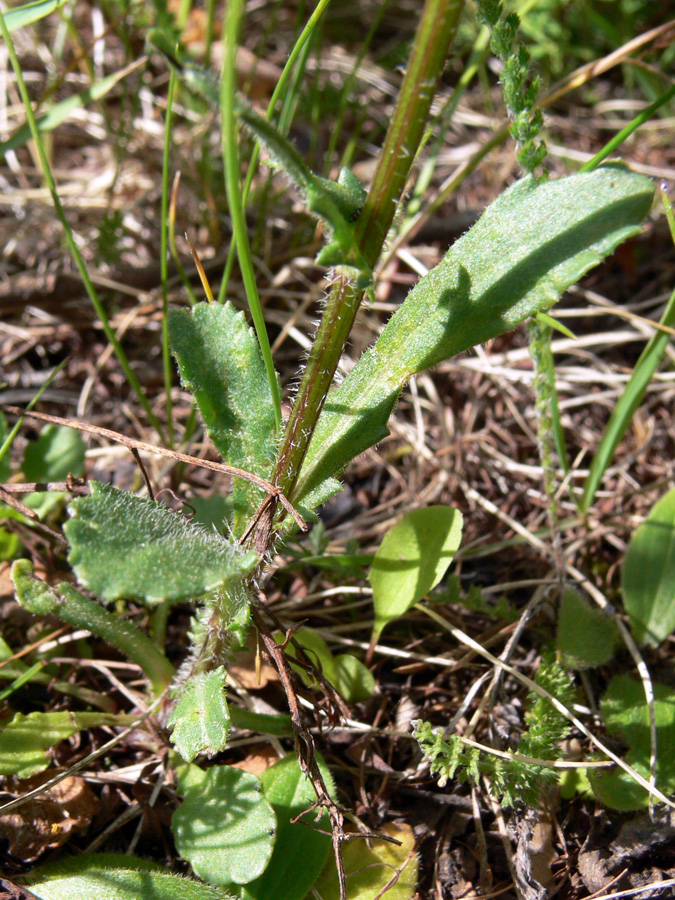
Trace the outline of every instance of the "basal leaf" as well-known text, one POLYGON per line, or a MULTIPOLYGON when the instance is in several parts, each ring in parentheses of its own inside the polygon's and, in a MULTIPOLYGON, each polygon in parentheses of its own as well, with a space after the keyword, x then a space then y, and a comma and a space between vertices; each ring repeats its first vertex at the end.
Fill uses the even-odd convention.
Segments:
POLYGON ((602 611, 586 602, 576 590, 570 588, 566 590, 563 596, 558 616, 557 635, 557 649, 565 666, 569 668, 580 669, 603 665, 610 661, 614 655, 620 642, 619 630, 616 622, 602 611))
POLYGON ((622 589, 624 606, 630 617, 632 630, 639 643, 660 644, 675 628, 675 488, 655 504, 646 521, 635 531, 628 548, 622 570, 622 589))
MULTIPOLYGON (((623 740, 629 748, 624 760, 644 777, 649 778, 651 744, 649 722, 649 714, 642 683, 627 675, 620 675, 613 679, 601 702, 601 712, 608 731, 623 740)), ((654 683, 654 710, 657 732, 657 751, 656 786, 668 796, 675 791, 675 693, 672 686, 654 683)), ((621 769, 616 768, 609 770, 589 769, 587 773, 595 793, 602 802, 611 807, 623 811, 631 811, 646 807, 649 800, 649 793, 621 769)))
POLYGON ((136 900, 213 900, 232 900, 231 895, 222 889, 181 876, 167 872, 165 867, 140 859, 122 854, 86 854, 67 858, 37 869, 30 873, 30 887, 33 894, 42 900, 136 900))
POLYGON ((173 728, 172 741, 177 750, 186 762, 192 762, 196 755, 202 752, 214 755, 226 747, 230 717, 225 692, 227 677, 226 669, 222 666, 213 670, 197 674, 184 685, 182 694, 167 724, 173 728))
POLYGON ((473 228, 452 246, 443 261, 418 283, 391 319, 373 348, 365 353, 343 382, 329 394, 293 496, 312 509, 319 498, 311 496, 326 479, 340 472, 351 459, 387 435, 387 421, 402 387, 411 376, 473 346, 508 331, 537 311, 547 311, 567 288, 629 236, 636 233, 653 200, 653 185, 649 179, 612 164, 587 173, 539 184, 530 177, 516 183, 493 202, 473 228))
POLYGON ((254 880, 263 872, 269 861, 276 837, 276 819, 274 811, 263 795, 259 778, 228 766, 216 766, 204 771, 191 764, 179 782, 179 788, 185 792, 184 800, 172 816, 172 828, 180 855, 190 862, 195 872, 206 881, 218 885, 246 884, 254 880))
MULTIPOLYGON (((382 896, 384 900, 412 900, 416 895, 419 860, 414 850, 415 840, 412 828, 406 824, 402 825, 386 824, 380 831, 399 842, 351 840, 343 845, 343 856, 345 872, 347 879, 349 900, 370 900, 382 896)), ((339 900, 340 894, 338 878, 334 862, 330 859, 314 888, 322 900, 339 900)))
MULTIPOLYGON (((295 753, 288 755, 260 775, 265 797, 274 809, 277 819, 277 837, 272 856, 266 869, 260 877, 246 886, 244 896, 248 900, 302 900, 321 872, 331 849, 330 826, 326 812, 316 822, 316 813, 305 816, 304 821, 292 822, 294 818, 310 808, 316 799, 314 790, 299 766, 295 753)), ((334 794, 334 787, 331 775, 320 757, 319 764, 329 792, 334 794)))
POLYGON ((191 599, 213 591, 222 592, 229 581, 241 576, 254 565, 256 558, 253 552, 245 553, 213 532, 190 523, 182 514, 172 512, 158 502, 138 497, 105 484, 91 482, 91 496, 74 499, 68 507, 73 517, 63 526, 70 546, 69 560, 82 585, 107 600, 136 599, 152 604, 165 600, 172 601, 191 599))
POLYGON ((127 726, 135 722, 135 717, 127 715, 114 715, 98 712, 76 712, 64 711, 47 713, 35 712, 25 715, 19 713, 0 731, 0 775, 15 775, 26 778, 47 768, 50 758, 46 750, 84 729, 103 726, 127 726))
MULTIPOLYGON (((268 380, 258 342, 244 315, 230 304, 200 303, 191 310, 170 310, 169 315, 169 332, 172 351, 177 361, 183 384, 194 396, 209 434, 220 454, 228 463, 264 477, 269 475, 273 463, 276 443, 274 409, 268 380)), ((247 482, 235 480, 233 494, 236 526, 243 525, 259 506, 263 498, 259 489, 247 482)))
POLYGON ((437 585, 447 570, 460 544, 463 520, 460 512, 448 506, 433 506, 415 510, 405 515, 385 536, 376 554, 368 577, 373 588, 373 601, 375 613, 374 636, 378 637, 386 625, 402 615, 437 585))

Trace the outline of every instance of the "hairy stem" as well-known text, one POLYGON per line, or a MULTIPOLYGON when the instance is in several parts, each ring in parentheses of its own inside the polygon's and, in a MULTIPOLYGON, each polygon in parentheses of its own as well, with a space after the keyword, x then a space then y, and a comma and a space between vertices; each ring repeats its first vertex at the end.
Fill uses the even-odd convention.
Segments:
MULTIPOLYGON (((421 140, 439 78, 464 5, 463 0, 426 0, 398 100, 369 192, 356 229, 356 242, 369 266, 374 267, 379 257, 421 140)), ((274 481, 284 493, 291 496, 319 416, 364 292, 345 271, 337 269, 336 275, 278 455, 274 481)))

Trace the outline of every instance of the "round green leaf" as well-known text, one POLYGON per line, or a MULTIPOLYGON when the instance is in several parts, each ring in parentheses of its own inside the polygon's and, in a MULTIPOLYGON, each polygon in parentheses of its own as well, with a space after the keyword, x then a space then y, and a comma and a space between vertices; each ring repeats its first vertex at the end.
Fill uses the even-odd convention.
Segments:
POLYGON ((263 795, 260 781, 255 776, 227 766, 217 766, 204 771, 189 765, 187 775, 179 784, 186 791, 184 800, 172 817, 172 828, 180 855, 190 862, 195 872, 206 881, 217 885, 246 884, 261 875, 270 860, 276 836, 276 817, 273 809, 263 795))
POLYGON ((447 570, 460 544, 463 520, 460 511, 446 506, 431 506, 407 513, 385 536, 375 556, 369 577, 373 590, 373 600, 375 611, 374 633, 377 637, 387 624, 402 615, 438 584, 447 570))

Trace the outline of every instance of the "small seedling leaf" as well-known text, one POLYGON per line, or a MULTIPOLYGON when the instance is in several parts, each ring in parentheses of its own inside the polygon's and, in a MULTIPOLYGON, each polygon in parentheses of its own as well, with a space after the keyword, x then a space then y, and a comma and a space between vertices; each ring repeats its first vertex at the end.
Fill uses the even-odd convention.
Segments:
MULTIPOLYGON (((642 683, 627 675, 620 675, 613 679, 601 703, 601 712, 608 731, 623 740, 629 748, 624 760, 644 777, 649 778, 651 744, 649 722, 649 714, 642 683)), ((668 796, 675 790, 675 693, 671 686, 654 683, 654 711, 657 733, 657 751, 656 786, 668 796)), ((622 770, 616 768, 609 770, 589 769, 587 773, 595 794, 606 805, 621 811, 631 811, 647 807, 650 794, 622 770)))
POLYGON ((335 658, 335 663, 337 670, 337 682, 336 686, 338 691, 348 704, 361 702, 370 698, 375 690, 375 678, 367 667, 356 657, 350 654, 343 654, 335 658))
POLYGON ((136 900, 143 898, 155 900, 232 900, 231 895, 222 889, 181 876, 167 872, 166 868, 144 860, 121 854, 92 854, 71 857, 35 870, 29 875, 31 892, 42 900, 136 900))
MULTIPOLYGON (((183 385, 194 395, 208 432, 218 451, 226 462, 265 478, 269 475, 274 460, 275 442, 275 422, 273 402, 265 367, 257 340, 244 315, 230 304, 199 303, 190 310, 170 310, 169 315, 169 332, 172 351, 177 361, 183 385)), ((234 485, 235 530, 246 522, 259 506, 263 498, 260 489, 237 478, 234 485)))
MULTIPOLYGON (((303 900, 322 870, 331 848, 330 823, 325 812, 316 821, 316 813, 305 816, 302 821, 292 822, 294 818, 311 808, 316 799, 316 795, 309 781, 300 768, 296 755, 289 754, 264 772, 260 778, 266 798, 275 811, 278 825, 277 837, 273 853, 268 866, 260 877, 245 887, 244 894, 245 900, 303 900)), ((335 795, 332 775, 317 754, 317 760, 329 793, 335 795)))
MULTIPOLYGON (((74 499, 68 507, 73 517, 63 527, 70 546, 69 560, 82 585, 107 600, 134 599, 153 604, 163 601, 187 600, 215 591, 222 593, 222 603, 226 604, 228 596, 238 596, 236 591, 225 594, 224 589, 229 582, 245 573, 255 564, 256 556, 251 552, 246 553, 226 542, 214 532, 190 523, 182 514, 172 512, 161 504, 98 482, 91 482, 91 496, 74 499)), ((233 617, 238 610, 231 609, 233 617)))
POLYGON ((675 488, 655 504, 645 522, 635 531, 628 548, 622 570, 622 589, 624 606, 630 617, 632 629, 638 643, 660 644, 675 628, 675 488))
POLYGON ((173 728, 172 741, 176 749, 186 762, 191 762, 197 754, 204 752, 211 756, 224 749, 227 741, 230 717, 225 692, 227 677, 226 669, 221 666, 214 670, 198 674, 192 678, 184 685, 182 694, 167 724, 173 728))
POLYGON ((583 597, 575 590, 570 588, 564 592, 558 616, 557 639, 557 649, 566 668, 581 669, 603 665, 612 659, 620 642, 619 630, 615 621, 599 609, 589 605, 583 597))
MULTIPOLYGON (((416 893, 419 863, 417 855, 414 850, 415 840, 412 828, 408 825, 386 824, 381 830, 383 834, 402 843, 397 844, 387 841, 368 841, 356 839, 343 844, 342 852, 349 893, 349 900, 370 900, 381 896, 386 900, 412 900, 416 893)), ((315 886, 315 890, 323 900, 339 900, 340 894, 338 878, 334 862, 330 859, 315 886)))
POLYGON ((186 774, 179 780, 179 788, 185 792, 184 800, 172 816, 172 828, 180 855, 190 862, 198 876, 215 885, 247 884, 261 875, 270 860, 276 836, 276 819, 274 811, 263 795, 259 778, 229 766, 216 766, 204 771, 191 764, 186 774))
POLYGON ((460 512, 448 506, 432 506, 415 510, 405 515, 385 536, 376 554, 368 577, 373 588, 373 598, 375 617, 373 633, 376 639, 386 625, 402 615, 437 585, 447 570, 460 544, 463 520, 460 512))
POLYGON ((85 712, 79 713, 64 711, 50 713, 36 712, 25 715, 17 713, 0 733, 0 775, 17 775, 22 778, 26 778, 47 768, 50 758, 47 752, 50 748, 84 729, 103 726, 128 726, 136 720, 132 715, 115 715, 97 712, 85 712))
POLYGON ((354 457, 387 435, 387 421, 403 386, 412 375, 429 368, 454 355, 508 331, 533 314, 548 311, 566 289, 640 228, 640 223, 651 207, 654 191, 651 180, 614 164, 543 184, 529 177, 516 183, 491 204, 473 228, 452 246, 442 261, 416 285, 391 319, 373 348, 365 353, 342 383, 329 394, 297 484, 294 500, 310 505, 309 496, 326 479, 339 473, 354 457))

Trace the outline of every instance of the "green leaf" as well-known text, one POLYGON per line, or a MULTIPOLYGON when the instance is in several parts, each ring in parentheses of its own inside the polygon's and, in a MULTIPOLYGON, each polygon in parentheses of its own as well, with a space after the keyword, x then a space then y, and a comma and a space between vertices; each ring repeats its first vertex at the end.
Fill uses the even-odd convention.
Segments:
POLYGON ((50 424, 43 428, 38 439, 29 443, 25 450, 22 469, 27 482, 64 481, 69 474, 80 476, 85 473, 85 456, 86 446, 78 431, 72 428, 50 424))
POLYGON ((217 766, 204 771, 191 764, 180 777, 179 787, 186 794, 183 801, 172 816, 172 828, 180 855, 190 862, 195 872, 206 881, 216 885, 246 884, 255 879, 265 870, 271 856, 276 836, 276 818, 273 809, 263 795, 260 781, 255 776, 227 766, 217 766))
POLYGON ((616 622, 601 610, 588 604, 576 590, 569 588, 564 592, 558 616, 557 637, 557 649, 566 668, 580 669, 603 665, 612 659, 620 643, 620 634, 616 622))
MULTIPOLYGON (((38 439, 29 443, 25 450, 22 468, 26 481, 35 482, 64 481, 70 473, 75 477, 85 475, 85 458, 86 446, 78 431, 72 428, 50 424, 43 428, 38 439)), ((37 513, 42 520, 69 496, 64 492, 35 492, 25 496, 22 501, 37 513)))
MULTIPOLYGON (((224 589, 229 582, 240 577, 255 564, 256 556, 253 552, 245 553, 234 544, 230 544, 213 532, 192 524, 182 514, 172 512, 158 502, 145 499, 98 482, 91 482, 91 496, 74 499, 69 506, 73 518, 63 527, 70 546, 69 560, 82 585, 107 600, 136 599, 152 604, 164 601, 186 600, 217 591, 226 599, 224 589)), ((230 610, 233 617, 238 611, 230 610)))
POLYGON ((405 515, 385 536, 376 554, 368 577, 373 589, 373 600, 375 615, 373 634, 376 639, 388 623, 401 616, 435 587, 444 576, 460 544, 463 520, 460 512, 448 506, 433 506, 415 510, 405 515))
MULTIPOLYGON (((355 839, 343 844, 342 850, 345 872, 347 879, 349 900, 372 900, 383 895, 384 900, 412 900, 416 895, 419 860, 414 850, 415 840, 412 829, 408 824, 401 825, 387 824, 380 830, 387 836, 401 842, 400 845, 386 841, 368 841, 355 839)), ((315 886, 315 890, 322 900, 339 900, 340 892, 335 863, 330 859, 315 886)), ((314 894, 307 894, 307 900, 311 900, 314 894)))
POLYGON ((622 570, 622 589, 624 606, 630 617, 632 630, 638 643, 660 644, 675 628, 675 489, 672 489, 655 504, 645 522, 635 531, 628 548, 622 570))
POLYGON ((36 2, 28 3, 10 10, 4 13, 4 20, 10 33, 18 28, 27 26, 46 17, 54 11, 64 5, 67 0, 36 0, 36 2))
MULTIPOLYGON (((649 714, 642 683, 627 675, 620 675, 613 679, 601 703, 602 716, 609 733, 619 737, 630 747, 624 760, 648 780, 651 745, 649 727, 649 714)), ((657 751, 656 786, 667 795, 675 791, 675 693, 671 686, 654 683, 654 710, 657 732, 657 751)), ((603 770, 589 769, 587 773, 596 796, 608 806, 623 811, 636 810, 648 806, 649 793, 620 769, 603 770)))
POLYGON ((350 654, 341 654, 334 659, 337 671, 337 682, 336 687, 338 691, 348 704, 361 702, 370 698, 375 690, 375 679, 369 669, 356 657, 350 654))
MULTIPOLYGON (((96 83, 84 91, 68 98, 58 103, 45 113, 36 118, 36 122, 39 132, 44 133, 54 129, 68 119, 75 110, 84 108, 90 103, 101 99, 121 80, 131 71, 142 63, 136 62, 96 83)), ((0 158, 8 152, 26 144, 31 137, 29 124, 24 124, 13 133, 7 140, 0 142, 0 158)))
MULTIPOLYGON (((277 838, 269 864, 261 876, 246 887, 244 897, 248 900, 302 900, 321 872, 331 849, 330 826, 326 811, 316 822, 316 814, 308 814, 302 821, 292 822, 294 818, 310 808, 317 798, 309 781, 300 768, 295 754, 290 754, 263 772, 260 778, 266 798, 273 808, 277 818, 277 838)), ((318 757, 320 769, 331 797, 334 793, 333 779, 323 761, 318 757)))
POLYGON ((137 720, 134 716, 91 712, 78 713, 67 711, 50 713, 36 712, 25 715, 19 713, 0 731, 0 775, 17 775, 22 778, 26 778, 47 768, 51 759, 46 751, 53 746, 84 729, 105 726, 128 726, 137 720))
POLYGON ((456 354, 506 332, 534 313, 548 310, 570 285, 638 230, 653 201, 653 186, 650 180, 615 165, 541 184, 529 177, 518 182, 494 200, 474 227, 454 244, 439 265, 421 279, 389 322, 373 348, 365 353, 343 382, 330 392, 311 443, 293 498, 313 507, 318 497, 312 495, 324 480, 339 473, 349 461, 388 434, 386 424, 401 389, 411 375, 431 367, 456 354))
POLYGON ((178 875, 167 872, 165 867, 140 859, 122 854, 90 854, 70 857, 32 871, 29 877, 31 892, 41 900, 148 900, 231 900, 231 895, 221 889, 178 875))
MULTIPOLYGON (((230 304, 199 303, 190 310, 170 310, 169 315, 169 332, 172 351, 176 358, 183 384, 194 396, 209 434, 221 456, 230 464, 264 477, 268 476, 274 461, 275 443, 275 422, 273 402, 263 360, 257 340, 245 317, 230 304)), ((235 526, 243 526, 258 508, 263 498, 259 488, 237 478, 234 485, 235 526)))
MULTIPOLYGON (((8 448, 0 458, 0 482, 7 482, 11 473, 11 467, 8 448)), ((0 448, 4 447, 4 444, 8 437, 9 431, 4 413, 0 412, 0 448)))
POLYGON ((173 667, 158 647, 131 622, 107 610, 99 603, 85 596, 70 584, 60 583, 55 590, 32 575, 33 569, 31 562, 26 559, 19 559, 12 565, 11 575, 16 591, 17 601, 32 613, 39 615, 55 615, 72 625, 76 629, 84 628, 97 635, 119 650, 132 661, 139 665, 150 680, 155 694, 159 695, 170 683, 174 674, 173 667))
MULTIPOLYGON (((326 642, 317 632, 308 628, 300 628, 294 635, 295 640, 303 647, 309 660, 323 675, 330 684, 337 688, 338 674, 335 659, 326 642)), ((315 683, 313 679, 301 666, 292 665, 305 685, 310 686, 315 683)), ((293 644, 288 644, 286 651, 290 659, 295 658, 296 654, 293 644)), ((277 640, 281 641, 281 634, 277 640)))
POLYGON ((167 723, 169 727, 173 727, 172 741, 177 750, 186 762, 192 762, 196 755, 202 752, 214 755, 226 747, 230 718, 225 692, 227 676, 224 666, 220 666, 216 669, 198 674, 190 679, 184 686, 182 694, 167 723))

